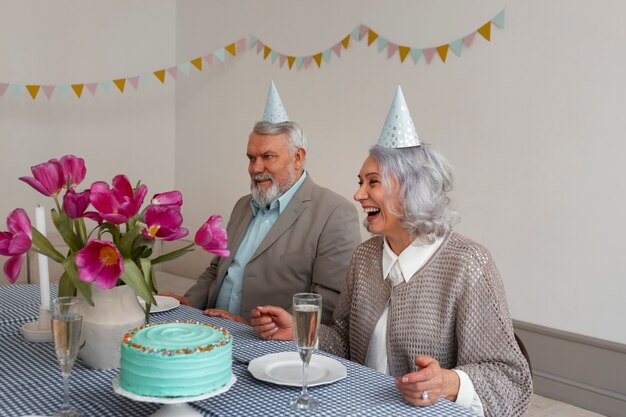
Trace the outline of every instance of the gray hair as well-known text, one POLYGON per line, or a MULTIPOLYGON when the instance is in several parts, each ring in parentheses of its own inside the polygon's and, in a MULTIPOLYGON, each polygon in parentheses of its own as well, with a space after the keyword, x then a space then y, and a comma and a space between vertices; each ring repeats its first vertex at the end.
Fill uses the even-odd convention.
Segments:
POLYGON ((451 207, 451 200, 448 194, 452 189, 454 184, 454 174, 452 168, 443 156, 424 144, 416 147, 392 149, 376 145, 369 149, 369 153, 379 164, 383 184, 388 192, 389 200, 392 196, 391 179, 395 179, 399 189, 394 191, 400 196, 400 213, 394 213, 400 217, 400 224, 409 231, 413 239, 426 243, 432 243, 438 237, 445 235, 458 220, 458 215, 451 207))
POLYGON ((278 123, 273 123, 265 121, 260 121, 255 124, 252 132, 259 134, 276 136, 274 135, 286 134, 289 147, 292 155, 296 153, 299 148, 307 150, 308 144, 307 140, 301 127, 295 122, 289 121, 278 123))

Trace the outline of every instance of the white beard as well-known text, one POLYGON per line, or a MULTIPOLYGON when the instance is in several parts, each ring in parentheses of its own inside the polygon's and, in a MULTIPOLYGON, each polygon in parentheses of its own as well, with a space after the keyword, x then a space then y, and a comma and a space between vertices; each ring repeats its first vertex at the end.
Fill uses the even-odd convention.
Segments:
POLYGON ((261 206, 268 206, 281 196, 295 183, 295 170, 290 166, 286 184, 278 184, 272 175, 268 174, 257 174, 252 177, 251 186, 251 191, 253 199, 261 206), (270 179, 273 182, 269 189, 265 190, 256 185, 255 181, 265 180, 270 179))

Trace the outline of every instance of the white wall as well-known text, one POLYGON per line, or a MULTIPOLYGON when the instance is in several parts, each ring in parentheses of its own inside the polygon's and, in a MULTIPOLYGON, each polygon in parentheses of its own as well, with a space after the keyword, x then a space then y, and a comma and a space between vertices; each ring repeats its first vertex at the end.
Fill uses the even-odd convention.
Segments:
POLYGON ((492 28, 492 43, 478 37, 459 59, 450 52, 447 63, 400 63, 396 55, 391 61, 364 42, 351 42, 350 50, 321 69, 286 70, 251 52, 162 87, 78 100, 35 102, 25 97, 0 99, 0 171, 3 194, 11 196, 0 201, 3 214, 17 205, 33 207, 36 193, 16 180, 34 163, 72 151, 87 157, 91 181, 123 171, 150 184, 151 191, 175 186, 184 192, 186 225, 193 230, 213 213, 229 214, 235 199, 249 190, 244 146, 253 123, 261 117, 269 81, 274 78, 290 116, 302 125, 310 139, 308 170, 316 181, 350 198, 356 187, 356 175, 370 145, 377 140, 396 86, 401 83, 420 135, 446 155, 457 169, 456 203, 462 219, 457 230, 484 244, 493 254, 504 279, 513 318, 625 344, 626 284, 621 240, 626 228, 619 211, 624 204, 624 124, 626 59, 621 52, 626 33, 621 17, 626 13, 626 5, 617 1, 485 1, 479 2, 422 0, 388 1, 202 1, 198 0, 111 2, 85 6, 76 2, 19 2, 0 1, 11 17, 0 26, 0 80, 14 82, 46 79, 55 84, 83 77, 97 80, 140 73, 196 57, 253 33, 277 50, 295 55, 312 54, 333 45, 361 22, 393 41, 410 46, 434 46, 470 33, 506 6, 506 29, 492 28), (119 148, 132 147, 132 156, 119 148))

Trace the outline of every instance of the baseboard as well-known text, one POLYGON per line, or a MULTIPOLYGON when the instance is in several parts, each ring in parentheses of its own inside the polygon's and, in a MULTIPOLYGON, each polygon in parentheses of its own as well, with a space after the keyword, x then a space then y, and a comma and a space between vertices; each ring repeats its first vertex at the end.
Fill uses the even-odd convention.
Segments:
POLYGON ((515 320, 513 320, 514 330, 523 341, 527 349, 532 363, 534 387, 535 393, 561 401, 611 417, 626 417, 626 345, 515 320))

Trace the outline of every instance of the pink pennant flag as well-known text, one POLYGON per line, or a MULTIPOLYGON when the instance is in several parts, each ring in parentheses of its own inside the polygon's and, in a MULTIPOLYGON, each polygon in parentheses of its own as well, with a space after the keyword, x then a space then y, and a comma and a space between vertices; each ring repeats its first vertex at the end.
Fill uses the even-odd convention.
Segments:
POLYGON ((436 52, 436 48, 432 47, 434 48, 427 48, 423 49, 423 53, 426 59, 427 63, 430 63, 436 52))
POLYGON ((361 23, 359 30, 359 40, 363 39, 363 38, 368 32, 369 28, 366 26, 362 24, 361 23))
POLYGON ((213 63, 213 55, 214 54, 210 53, 208 54, 207 54, 202 57, 207 63, 207 64, 212 65, 213 63))
POLYGON ((336 57, 341 57, 341 53, 342 45, 340 41, 339 43, 338 43, 332 47, 333 52, 338 56, 336 57))
POLYGON ((55 86, 51 85, 43 85, 42 88, 47 99, 50 99, 55 89, 55 86))
POLYGON ((238 53, 243 52, 245 52, 247 48, 247 43, 245 38, 240 38, 236 43, 236 49, 238 53))
POLYGON ((287 55, 280 53, 279 56, 279 67, 282 68, 287 58, 287 55))
POLYGON ((176 66, 172 66, 172 67, 167 68, 167 71, 176 81, 177 77, 177 68, 176 66))
POLYGON ((133 77, 129 77, 128 80, 132 86, 133 86, 135 90, 137 90, 139 82, 139 76, 135 76, 133 77))
POLYGON ((3 97, 4 93, 5 93, 9 86, 9 84, 5 83, 0 83, 0 97, 3 97))
POLYGON ((95 96, 96 91, 98 83, 96 82, 92 83, 88 83, 85 85, 87 89, 91 94, 93 96, 95 96))
POLYGON ((466 47, 469 47, 472 43, 476 34, 476 32, 472 32, 463 38, 463 42, 466 47))
POLYGON ((303 59, 303 63, 305 68, 308 68, 312 60, 313 56, 312 55, 310 56, 305 56, 303 59))
POLYGON ((263 42, 259 41, 257 41, 256 48, 257 55, 260 52, 264 47, 265 46, 263 42))
POLYGON ((387 54, 388 58, 391 58, 395 53, 398 49, 398 45, 394 43, 389 42, 387 46, 387 54))

